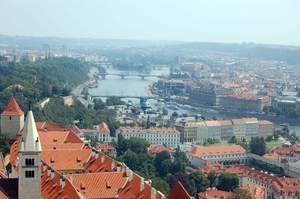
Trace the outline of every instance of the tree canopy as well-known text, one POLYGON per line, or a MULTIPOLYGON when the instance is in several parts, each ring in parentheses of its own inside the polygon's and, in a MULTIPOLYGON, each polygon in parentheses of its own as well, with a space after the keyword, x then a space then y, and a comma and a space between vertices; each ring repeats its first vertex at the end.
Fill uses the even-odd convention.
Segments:
POLYGON ((228 191, 232 191, 239 186, 239 180, 238 176, 227 173, 222 173, 219 178, 219 180, 217 188, 221 190, 228 191))
POLYGON ((262 156, 263 155, 266 153, 266 142, 264 138, 262 137, 255 136, 257 137, 252 137, 250 142, 249 145, 251 152, 252 153, 262 156))

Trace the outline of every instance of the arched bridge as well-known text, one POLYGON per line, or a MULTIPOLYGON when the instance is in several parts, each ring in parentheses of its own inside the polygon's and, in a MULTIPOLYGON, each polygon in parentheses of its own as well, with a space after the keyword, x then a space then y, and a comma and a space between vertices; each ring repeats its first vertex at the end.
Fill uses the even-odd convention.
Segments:
POLYGON ((112 75, 119 76, 123 79, 127 76, 136 76, 141 77, 144 81, 145 77, 151 77, 164 78, 167 76, 165 75, 158 75, 144 74, 128 73, 99 73, 98 75, 102 77, 102 79, 106 79, 104 78, 108 75, 112 75))

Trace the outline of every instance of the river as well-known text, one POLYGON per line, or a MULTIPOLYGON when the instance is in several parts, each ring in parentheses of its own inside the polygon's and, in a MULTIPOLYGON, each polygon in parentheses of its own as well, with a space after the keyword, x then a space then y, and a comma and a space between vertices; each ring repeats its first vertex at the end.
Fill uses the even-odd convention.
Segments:
MULTIPOLYGON (((145 88, 149 85, 158 80, 158 78, 154 77, 146 77, 143 81, 141 77, 135 76, 126 76, 123 80, 120 76, 110 75, 106 75, 105 79, 99 80, 98 84, 98 88, 89 89, 89 93, 92 95, 103 95, 110 96, 115 95, 120 96, 143 96, 147 97, 148 95, 145 88)), ((199 114, 204 116, 209 119, 215 117, 221 120, 226 119, 240 118, 240 117, 232 114, 224 113, 209 113, 198 111, 192 110, 188 110, 179 108, 176 112, 179 114, 187 113, 189 115, 195 115, 199 114)), ((296 135, 300 136, 300 123, 290 123, 289 129, 291 133, 296 133, 296 135)), ((170 69, 164 68, 161 70, 152 70, 150 75, 155 75, 168 74, 170 69)), ((123 98, 122 100, 126 102, 130 100, 135 104, 139 104, 139 98, 123 98)), ((123 73, 120 71, 110 67, 105 69, 107 73, 123 73)), ((155 105, 158 101, 151 99, 147 100, 150 102, 154 110, 159 109, 155 105)), ((279 122, 269 120, 274 123, 274 127, 277 129, 282 129, 279 122)), ((171 114, 175 111, 168 108, 168 113, 171 114)), ((104 100, 106 98, 101 98, 104 100)), ((251 117, 251 114, 248 115, 251 117)))

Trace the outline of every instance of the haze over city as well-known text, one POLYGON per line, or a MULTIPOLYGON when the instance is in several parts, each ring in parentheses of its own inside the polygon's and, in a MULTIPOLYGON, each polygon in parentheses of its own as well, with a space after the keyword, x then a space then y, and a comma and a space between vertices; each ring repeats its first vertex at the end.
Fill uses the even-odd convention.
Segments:
POLYGON ((155 0, 130 0, 118 1, 114 0, 62 1, 55 0, 49 1, 32 0, 30 1, 22 1, 18 0, 14 1, 0 0, 0 7, 3 8, 0 13, 0 18, 3 19, 0 34, 9 35, 69 37, 76 38, 128 39, 145 40, 163 40, 186 41, 213 42, 223 42, 227 43, 242 42, 251 42, 269 44, 296 45, 300 46, 300 20, 299 13, 300 1, 296 0, 266 0, 262 1, 256 0, 248 1, 230 0, 226 1, 216 0, 203 0, 199 1, 193 0, 165 0, 161 1, 155 0))

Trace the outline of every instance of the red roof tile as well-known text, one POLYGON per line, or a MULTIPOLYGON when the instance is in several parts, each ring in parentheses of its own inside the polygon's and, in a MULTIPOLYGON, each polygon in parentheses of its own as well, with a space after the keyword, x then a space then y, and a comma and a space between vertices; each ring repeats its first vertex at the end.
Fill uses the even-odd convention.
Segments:
POLYGON ((9 102, 5 109, 2 113, 1 116, 20 116, 24 115, 24 113, 20 108, 14 97, 12 97, 9 102))
POLYGON ((168 199, 192 199, 195 197, 191 197, 180 182, 178 181, 173 188, 167 198, 168 199))
POLYGON ((115 198, 119 193, 122 188, 126 185, 127 181, 127 180, 126 176, 124 172, 108 172, 106 173, 96 173, 76 174, 66 175, 65 177, 70 180, 75 188, 83 195, 87 198, 115 198))

